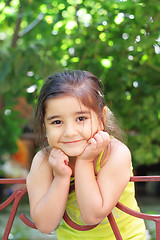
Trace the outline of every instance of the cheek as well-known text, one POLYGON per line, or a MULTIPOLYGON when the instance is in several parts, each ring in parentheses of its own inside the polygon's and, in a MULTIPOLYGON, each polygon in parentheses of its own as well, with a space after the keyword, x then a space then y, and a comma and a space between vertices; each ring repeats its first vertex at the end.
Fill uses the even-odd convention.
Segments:
POLYGON ((49 134, 47 141, 48 139, 48 143, 51 148, 56 147, 58 148, 59 144, 59 143, 56 137, 50 136, 49 134))
POLYGON ((82 135, 86 138, 84 139, 88 140, 93 137, 96 132, 98 131, 98 127, 96 125, 92 124, 91 124, 87 126, 83 129, 82 135))
POLYGON ((92 126, 91 121, 88 121, 86 125, 85 123, 81 131, 81 133, 87 140, 91 138, 92 136, 92 126))
POLYGON ((53 130, 49 128, 46 128, 46 136, 48 140, 48 142, 52 142, 51 141, 53 142, 56 137, 56 135, 57 134, 53 133, 53 130))
POLYGON ((103 131, 104 127, 103 128, 103 123, 97 120, 98 121, 94 121, 90 128, 90 137, 92 137, 99 131, 103 131))
POLYGON ((86 139, 89 140, 92 136, 92 130, 88 128, 87 129, 85 132, 85 134, 84 134, 86 139))

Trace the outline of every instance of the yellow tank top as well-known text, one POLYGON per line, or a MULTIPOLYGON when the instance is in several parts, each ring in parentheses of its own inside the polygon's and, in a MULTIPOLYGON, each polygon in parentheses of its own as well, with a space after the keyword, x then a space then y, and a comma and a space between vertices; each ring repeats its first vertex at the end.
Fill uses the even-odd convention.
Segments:
MULTIPOLYGON (((86 231, 82 231, 76 230, 72 228, 62 219, 62 220, 57 229, 56 232, 58 240, 90 240, 95 239, 100 240, 104 239, 109 240, 114 240, 116 239, 113 233, 107 217, 101 222, 101 223, 94 228, 90 230, 86 231)), ((146 232, 144 222, 143 220, 131 216, 123 212, 116 207, 111 211, 115 219, 123 240, 133 239, 134 240, 146 240, 146 232)), ((71 220, 79 225, 85 225, 85 224, 80 214, 76 198, 75 189, 69 195, 67 200, 66 211, 68 215, 71 220)), ((133 182, 129 182, 122 194, 119 200, 119 202, 132 209, 136 211, 140 211, 138 206, 135 197, 135 190, 133 182)), ((97 161, 97 173, 100 169, 100 162, 103 152, 102 152, 99 157, 97 161)), ((72 188, 74 178, 71 178, 71 186, 72 188)), ((131 175, 133 175, 131 169, 131 175)))

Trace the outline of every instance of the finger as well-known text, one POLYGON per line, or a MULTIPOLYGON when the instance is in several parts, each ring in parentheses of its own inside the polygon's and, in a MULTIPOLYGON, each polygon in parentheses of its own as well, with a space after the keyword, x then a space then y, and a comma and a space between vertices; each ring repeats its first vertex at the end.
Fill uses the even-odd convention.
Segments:
POLYGON ((97 147, 97 142, 95 138, 90 138, 88 141, 89 146, 95 148, 97 147))
POLYGON ((63 153, 60 149, 53 148, 50 153, 49 161, 52 165, 53 166, 58 165, 64 163, 64 160, 67 164, 69 161, 69 160, 68 156, 63 153))
POLYGON ((109 134, 108 133, 103 131, 99 131, 99 133, 101 136, 103 140, 103 144, 106 145, 107 145, 111 142, 111 138, 109 134))
POLYGON ((104 144, 103 145, 103 141, 104 141, 102 136, 100 136, 102 135, 98 133, 100 132, 96 133, 94 136, 94 140, 95 139, 97 144, 97 148, 102 148, 104 144))
POLYGON ((54 148, 53 148, 50 153, 51 156, 53 157, 57 157, 62 158, 63 157, 64 158, 68 156, 60 149, 54 148))
POLYGON ((56 158, 60 153, 59 149, 53 148, 52 148, 50 152, 50 156, 53 158, 56 158))
POLYGON ((66 160, 64 160, 65 165, 68 165, 69 162, 66 160))
POLYGON ((66 156, 64 159, 64 162, 67 166, 69 163, 69 158, 66 156))

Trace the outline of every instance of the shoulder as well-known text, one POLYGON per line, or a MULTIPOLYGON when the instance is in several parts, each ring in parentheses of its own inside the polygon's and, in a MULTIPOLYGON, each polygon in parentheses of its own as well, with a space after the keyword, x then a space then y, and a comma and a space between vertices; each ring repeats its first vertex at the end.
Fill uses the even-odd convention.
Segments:
POLYGON ((109 165, 117 169, 120 167, 120 169, 122 169, 130 171, 131 167, 131 153, 129 149, 125 144, 114 138, 113 138, 110 143, 107 149, 105 150, 106 154, 105 154, 103 166, 108 165, 109 165))
POLYGON ((114 138, 113 138, 107 149, 105 150, 104 155, 104 159, 102 163, 102 165, 98 175, 98 180, 103 184, 106 186, 107 183, 109 183, 109 186, 114 188, 114 187, 118 188, 119 193, 121 194, 128 183, 131 175, 131 155, 130 151, 127 146, 118 140, 114 138))
POLYGON ((29 179, 39 178, 43 177, 42 178, 46 175, 47 177, 47 175, 51 175, 52 172, 51 167, 48 161, 48 158, 50 151, 49 149, 43 149, 36 153, 36 154, 33 159, 31 166, 30 171, 27 178, 27 181, 29 181, 29 179))
POLYGON ((131 153, 129 149, 125 144, 118 140, 114 138, 113 138, 110 145, 111 152, 111 156, 115 154, 119 154, 120 158, 122 156, 124 157, 125 156, 129 158, 131 161, 131 153))
POLYGON ((131 175, 131 156, 130 151, 127 146, 118 140, 114 138, 112 138, 112 139, 104 153, 105 153, 104 158, 104 163, 99 172, 97 179, 99 183, 100 188, 104 195, 104 201, 106 205, 107 207, 109 202, 111 210, 115 206, 128 183, 131 175))
POLYGON ((46 165, 48 161, 48 158, 49 154, 48 149, 42 149, 36 153, 32 161, 31 168, 31 169, 35 167, 42 166, 42 167, 46 165))

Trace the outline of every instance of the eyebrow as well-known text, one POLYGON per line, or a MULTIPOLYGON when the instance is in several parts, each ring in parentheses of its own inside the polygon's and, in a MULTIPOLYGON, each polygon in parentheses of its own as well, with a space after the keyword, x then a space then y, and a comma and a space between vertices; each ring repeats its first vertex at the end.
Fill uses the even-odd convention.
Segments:
MULTIPOLYGON (((50 115, 52 116, 47 117, 47 121, 48 121, 52 120, 57 119, 62 117, 59 115, 52 115, 54 116, 50 115)), ((75 113, 75 115, 88 114, 90 114, 90 111, 79 111, 75 113)))
POLYGON ((51 116, 47 117, 47 119, 48 121, 53 120, 61 117, 59 116, 61 115, 53 115, 55 116, 51 116))

